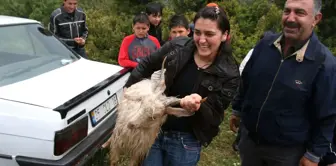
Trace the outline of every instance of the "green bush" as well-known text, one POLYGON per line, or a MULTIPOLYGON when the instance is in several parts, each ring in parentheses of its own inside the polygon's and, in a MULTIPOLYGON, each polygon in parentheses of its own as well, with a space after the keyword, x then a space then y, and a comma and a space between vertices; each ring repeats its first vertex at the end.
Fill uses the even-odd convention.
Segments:
MULTIPOLYGON (((125 36, 132 34, 132 21, 134 14, 144 11, 144 4, 139 5, 137 0, 79 0, 79 5, 86 12, 89 31, 89 36, 85 46, 89 57, 94 60, 108 63, 117 64, 117 58, 121 42, 125 36)), ((274 4, 268 0, 228 0, 222 1, 218 0, 217 3, 224 8, 228 15, 231 26, 231 41, 233 48, 233 55, 240 63, 247 53, 256 43, 263 32, 271 29, 280 32, 281 28, 280 22, 284 0, 273 0, 274 4)), ((51 12, 61 5, 62 0, 1 0, 0 11, 0 15, 7 15, 23 17, 38 20, 46 26, 48 25, 51 12)), ((202 152, 200 166, 211 165, 215 166, 230 165, 239 165, 239 159, 237 154, 231 150, 231 144, 233 141, 233 134, 228 130, 227 118, 221 126, 222 131, 218 137, 216 137, 214 143, 202 152)), ((205 1, 201 0, 148 0, 151 1, 159 1, 165 4, 163 16, 163 38, 168 40, 169 31, 167 22, 174 13, 185 14, 189 21, 192 21, 196 11, 200 8, 205 5, 205 1)), ((336 6, 335 1, 326 1, 322 9, 323 15, 323 19, 316 30, 316 32, 323 43, 336 55, 336 33, 333 32, 336 27, 336 15, 334 15, 336 6)), ((92 159, 98 162, 88 163, 88 166, 99 165, 106 165, 108 162, 104 153, 98 153, 99 157, 92 159)))
POLYGON ((87 20, 89 24, 88 23, 89 33, 89 37, 86 46, 89 57, 95 60, 100 61, 104 61, 104 62, 116 64, 120 45, 124 37, 132 33, 132 18, 128 15, 124 14, 114 15, 107 15, 103 13, 96 10, 90 10, 90 9, 86 11, 88 16, 87 20))
MULTIPOLYGON (((89 37, 86 46, 89 57, 94 60, 116 64, 120 45, 123 38, 127 35, 132 34, 132 19, 135 14, 144 11, 144 4, 139 5, 137 0, 97 0, 93 1, 89 0, 79 0, 79 6, 83 8, 87 15, 87 19, 89 30, 89 37)), ((280 24, 283 2, 276 0, 274 4, 268 0, 256 0, 252 1, 242 0, 227 0, 216 2, 224 8, 228 15, 231 25, 231 36, 233 48, 233 53, 239 63, 256 43, 263 32, 269 30, 274 30, 279 32, 281 27, 280 24)), ((34 0, 2 0, 0 8, 0 14, 30 18, 38 20, 45 25, 48 25, 50 13, 55 9, 61 5, 61 0, 55 0, 42 1, 34 0)), ((163 16, 163 22, 162 26, 163 32, 163 39, 168 39, 169 31, 168 26, 168 20, 174 13, 185 14, 191 23, 195 13, 195 11, 204 6, 206 2, 199 0, 194 1, 162 0, 148 0, 151 1, 158 1, 165 5, 163 16)), ((336 54, 335 37, 335 33, 331 33, 336 27, 335 22, 336 18, 333 14, 334 7, 333 4, 325 4, 322 11, 327 15, 321 23, 316 31, 323 43, 327 45, 334 54, 336 54)))

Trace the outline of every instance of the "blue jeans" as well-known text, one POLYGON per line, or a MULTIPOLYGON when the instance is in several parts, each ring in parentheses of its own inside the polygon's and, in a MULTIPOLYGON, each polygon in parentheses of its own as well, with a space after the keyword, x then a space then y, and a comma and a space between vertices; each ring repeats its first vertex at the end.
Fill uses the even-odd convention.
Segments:
POLYGON ((84 46, 83 48, 73 48, 73 52, 74 51, 82 57, 88 59, 88 55, 87 57, 86 52, 84 46))
POLYGON ((150 151, 147 157, 144 161, 143 166, 196 166, 200 159, 201 145, 200 141, 197 140, 193 134, 189 133, 180 132, 172 131, 162 131, 158 136, 150 150, 150 151))

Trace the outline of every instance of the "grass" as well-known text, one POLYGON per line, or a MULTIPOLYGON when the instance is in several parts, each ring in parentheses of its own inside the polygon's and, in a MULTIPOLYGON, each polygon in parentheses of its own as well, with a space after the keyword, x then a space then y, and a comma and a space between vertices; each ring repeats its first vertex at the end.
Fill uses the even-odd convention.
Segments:
POLYGON ((229 116, 226 116, 225 120, 224 121, 221 126, 221 130, 219 134, 207 148, 203 148, 203 151, 201 155, 201 159, 198 165, 201 166, 235 166, 240 165, 240 161, 239 156, 237 152, 233 151, 232 146, 232 144, 235 138, 235 134, 229 129, 229 116))
MULTIPOLYGON (((212 142, 207 148, 203 148, 202 150, 200 162, 199 161, 198 166, 239 166, 240 164, 239 156, 237 152, 233 151, 232 147, 231 145, 235 138, 235 134, 229 129, 229 116, 226 116, 225 120, 224 121, 221 126, 220 125, 221 130, 219 134, 212 142)), ((108 159, 106 154, 106 150, 102 151, 100 151, 96 153, 94 157, 88 161, 88 163, 84 166, 108 166, 108 159)), ((127 165, 124 161, 121 165, 125 166, 127 165)))

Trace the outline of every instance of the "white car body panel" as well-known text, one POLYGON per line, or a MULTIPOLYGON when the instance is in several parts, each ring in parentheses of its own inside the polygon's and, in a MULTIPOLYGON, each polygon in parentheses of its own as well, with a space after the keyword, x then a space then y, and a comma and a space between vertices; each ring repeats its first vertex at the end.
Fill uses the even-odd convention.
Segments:
POLYGON ((0 25, 13 25, 20 24, 35 23, 39 23, 40 25, 40 22, 36 20, 29 19, 16 17, 8 16, 4 15, 0 15, 0 25))
MULTIPOLYGON (((49 160, 60 160, 85 139, 78 143, 63 154, 59 156, 54 156, 54 146, 55 132, 63 129, 88 115, 88 136, 98 128, 105 123, 105 121, 115 113, 115 109, 110 113, 99 123, 95 126, 93 126, 90 119, 89 112, 94 109, 114 94, 116 94, 119 102, 122 95, 122 89, 130 75, 129 71, 101 90, 69 110, 63 118, 61 114, 53 109, 60 106, 91 88, 104 83, 107 83, 107 79, 113 75, 117 74, 125 68, 119 66, 80 58, 80 59, 61 67, 22 81, 0 87, 0 120, 1 124, 0 131, 0 166, 19 166, 15 160, 17 156, 21 156, 49 160), (85 115, 84 113, 68 124, 68 120, 76 115, 85 109, 85 115)), ((0 25, 35 24, 40 24, 39 21, 27 19, 0 15, 0 25)))
POLYGON ((123 68, 115 65, 111 65, 84 59, 81 59, 68 65, 40 75, 32 79, 26 80, 2 87, 0 87, 0 98, 28 103, 45 107, 50 108, 55 108, 79 94, 94 86, 96 84, 100 82, 121 70, 123 68))

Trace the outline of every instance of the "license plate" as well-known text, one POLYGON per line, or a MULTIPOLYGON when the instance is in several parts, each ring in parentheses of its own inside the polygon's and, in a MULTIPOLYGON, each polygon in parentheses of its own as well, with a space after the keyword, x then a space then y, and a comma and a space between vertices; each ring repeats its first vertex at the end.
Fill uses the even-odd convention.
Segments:
POLYGON ((112 97, 111 97, 105 101, 93 110, 90 113, 91 120, 93 128, 95 126, 102 120, 114 109, 115 109, 118 104, 118 102, 116 94, 113 94, 112 97))

